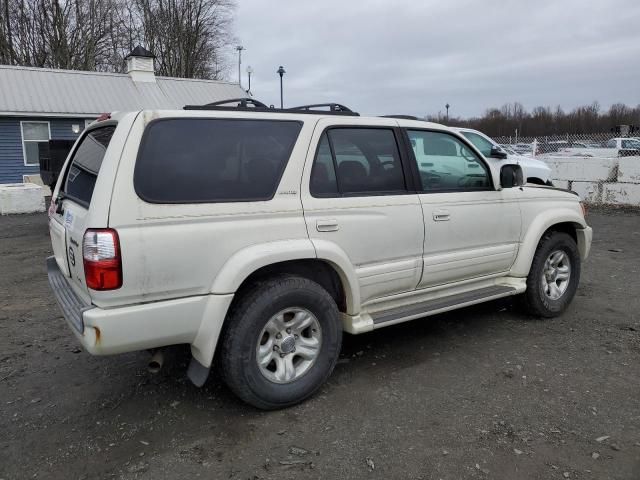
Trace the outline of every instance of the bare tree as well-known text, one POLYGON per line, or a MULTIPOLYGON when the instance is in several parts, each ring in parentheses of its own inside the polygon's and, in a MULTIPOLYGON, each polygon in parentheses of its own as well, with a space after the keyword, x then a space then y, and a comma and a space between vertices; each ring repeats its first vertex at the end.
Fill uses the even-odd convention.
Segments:
MULTIPOLYGON (((548 135, 601 133, 610 132, 616 125, 631 125, 640 126, 640 105, 633 107, 618 103, 611 106, 606 112, 602 112, 598 102, 576 108, 569 112, 565 112, 559 105, 553 110, 549 107, 535 107, 530 113, 518 102, 511 104, 506 104, 499 108, 488 109, 483 116, 469 119, 455 118, 449 118, 450 125, 463 126, 480 130, 491 136, 498 137, 514 135, 516 128, 519 136, 535 136, 548 135)), ((436 116, 426 118, 438 122, 436 116)))
POLYGON ((158 74, 178 77, 219 78, 225 73, 226 55, 231 37, 230 27, 234 11, 234 0, 0 0, 0 62, 4 63, 42 67, 121 72, 124 66, 124 57, 140 42, 157 56, 158 74))
POLYGON ((157 65, 158 73, 165 76, 204 78, 219 78, 223 64, 221 52, 224 48, 229 46, 231 21, 234 4, 229 0, 134 0, 142 29, 142 39, 147 46, 157 57, 157 65))

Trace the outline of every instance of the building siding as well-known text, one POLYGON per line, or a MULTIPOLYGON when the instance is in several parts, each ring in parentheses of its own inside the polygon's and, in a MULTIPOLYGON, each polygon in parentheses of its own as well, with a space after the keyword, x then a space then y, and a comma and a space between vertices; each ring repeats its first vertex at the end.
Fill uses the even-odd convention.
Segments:
POLYGON ((39 166, 25 166, 23 152, 20 121, 49 121, 50 127, 51 139, 74 140, 80 135, 73 133, 72 128, 74 124, 79 125, 81 132, 84 128, 84 118, 72 118, 39 117, 35 118, 23 117, 0 117, 0 183, 18 183, 23 182, 23 175, 34 175, 39 173, 39 166))

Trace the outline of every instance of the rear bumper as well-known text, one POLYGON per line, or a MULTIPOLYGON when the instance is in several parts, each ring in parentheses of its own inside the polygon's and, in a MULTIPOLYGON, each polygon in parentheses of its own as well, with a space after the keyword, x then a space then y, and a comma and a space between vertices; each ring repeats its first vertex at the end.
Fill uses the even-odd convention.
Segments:
MULTIPOLYGON (((59 269, 53 256, 47 259, 50 285, 67 322, 75 335, 85 349, 93 355, 105 355, 136 351, 178 344, 189 344, 200 349, 211 348, 212 357, 220 328, 233 295, 205 295, 106 309, 84 304, 74 293, 66 278, 59 269)), ((208 366, 211 360, 200 362, 208 366)))
POLYGON ((78 297, 68 283, 67 279, 60 269, 53 255, 47 258, 47 268, 49 284, 62 311, 67 321, 74 331, 80 334, 84 333, 83 313, 94 306, 85 303, 80 297, 78 297))

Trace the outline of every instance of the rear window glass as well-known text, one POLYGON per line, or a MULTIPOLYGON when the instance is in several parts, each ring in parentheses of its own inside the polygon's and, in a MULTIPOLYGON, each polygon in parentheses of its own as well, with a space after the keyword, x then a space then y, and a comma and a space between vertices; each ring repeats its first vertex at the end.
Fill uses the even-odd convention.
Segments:
POLYGON ((63 185, 63 191, 66 196, 86 206, 90 204, 95 185, 105 154, 115 130, 116 126, 106 126, 92 130, 82 139, 75 152, 63 185))
POLYGON ((190 203, 268 200, 274 195, 301 128, 301 122, 272 120, 210 119, 169 119, 152 122, 145 132, 135 168, 134 183, 137 194, 144 200, 153 203, 190 203))

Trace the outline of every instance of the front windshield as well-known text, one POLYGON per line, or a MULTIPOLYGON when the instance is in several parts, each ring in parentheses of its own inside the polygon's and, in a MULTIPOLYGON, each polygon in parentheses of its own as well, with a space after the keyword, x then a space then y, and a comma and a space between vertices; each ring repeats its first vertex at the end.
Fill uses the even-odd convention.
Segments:
POLYGON ((482 153, 485 157, 489 157, 491 154, 491 150, 494 145, 488 140, 480 135, 473 132, 463 131, 462 134, 482 153))

